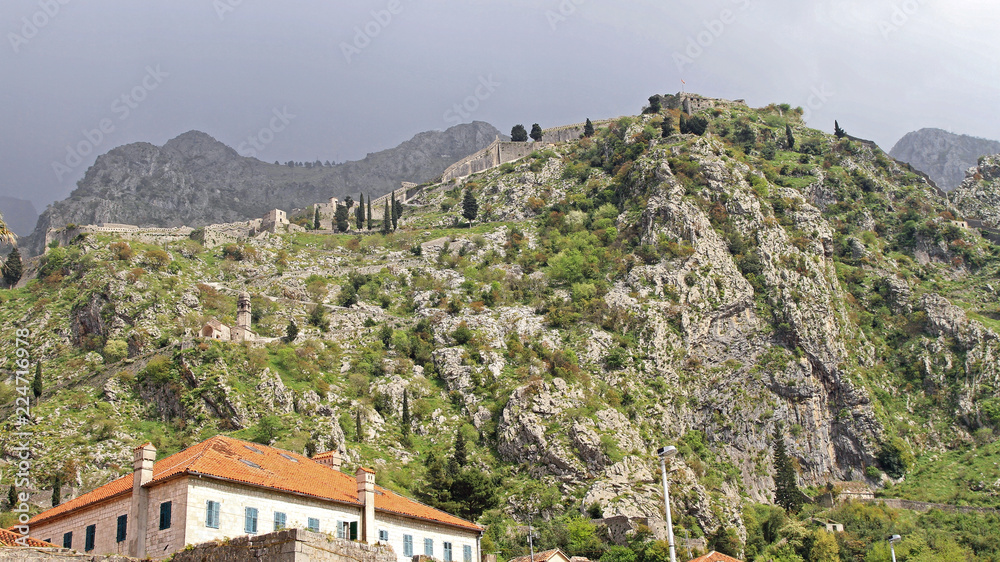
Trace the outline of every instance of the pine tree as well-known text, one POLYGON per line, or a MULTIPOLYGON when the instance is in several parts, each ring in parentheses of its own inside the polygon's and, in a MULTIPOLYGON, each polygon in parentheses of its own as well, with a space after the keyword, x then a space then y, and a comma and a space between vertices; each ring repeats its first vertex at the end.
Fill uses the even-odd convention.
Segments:
POLYGON ((42 372, 41 367, 41 361, 36 364, 36 369, 34 378, 32 384, 32 391, 34 396, 36 400, 41 397, 43 390, 42 372))
POLYGON ((355 420, 356 428, 356 442, 360 443, 363 442, 362 426, 361 419, 360 410, 356 410, 355 420))
POLYGON ((388 200, 385 201, 384 209, 382 227, 382 234, 389 234, 391 231, 391 213, 388 200))
POLYGON ((514 142, 526 142, 528 138, 527 132, 525 128, 522 124, 518 124, 513 127, 511 131, 511 140, 514 142))
POLYGON ((404 438, 409 436, 411 429, 411 417, 408 402, 408 392, 404 389, 402 401, 401 431, 404 438))
POLYGON ((795 140, 790 124, 786 124, 786 142, 788 150, 794 150, 795 146, 795 140))
POLYGON ((313 229, 317 230, 320 229, 320 216, 319 207, 317 204, 314 208, 313 229))
POLYGON ((540 142, 543 137, 543 132, 539 124, 536 123, 532 125, 530 136, 535 142, 540 142))
POLYGON ((839 121, 835 120, 835 126, 834 133, 837 138, 842 138, 846 136, 846 132, 840 127, 838 122, 839 121))
POLYGON ((784 436, 779 423, 775 428, 773 438, 774 471, 775 491, 775 503, 790 513, 797 512, 801 504, 801 494, 797 486, 795 470, 787 453, 784 436))
POLYGON ((661 96, 657 94, 648 98, 649 106, 644 112, 650 114, 659 114, 662 108, 661 103, 661 96))
POLYGON ((394 190, 391 195, 391 204, 390 202, 391 212, 392 230, 395 231, 398 226, 397 203, 394 190))
POLYGON ((8 288, 13 288, 21 278, 23 273, 23 266, 20 254, 17 246, 14 246, 8 255, 3 266, 3 279, 8 288))
POLYGON ((56 475, 53 480, 53 485, 51 503, 53 508, 61 504, 61 475, 56 475))
POLYGON ((675 131, 673 117, 669 115, 665 116, 661 125, 661 136, 664 138, 671 136, 675 131))
POLYGON ((475 219, 478 214, 478 202, 469 189, 467 189, 463 198, 462 204, 463 210, 462 214, 470 223, 471 228, 471 222, 475 219))
POLYGON ((7 496, 8 504, 8 509, 11 510, 15 506, 17 499, 17 494, 15 488, 13 484, 11 484, 8 491, 8 498, 7 496))
POLYGON ((368 230, 372 230, 372 214, 371 197, 369 197, 367 208, 367 226, 368 230))
POLYGON ((583 137, 590 137, 594 135, 595 131, 593 124, 589 118, 587 118, 584 128, 583 137))
POLYGON ((344 232, 349 229, 349 215, 347 206, 343 205, 337 205, 335 213, 335 224, 337 231, 344 232))

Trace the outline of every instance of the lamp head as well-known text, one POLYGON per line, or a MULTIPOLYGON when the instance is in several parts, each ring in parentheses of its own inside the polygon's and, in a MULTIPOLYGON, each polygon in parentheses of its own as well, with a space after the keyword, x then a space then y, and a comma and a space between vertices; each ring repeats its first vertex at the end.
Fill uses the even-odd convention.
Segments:
POLYGON ((901 540, 901 536, 897 534, 895 534, 888 537, 888 541, 891 543, 897 542, 901 540))
POLYGON ((676 455, 677 451, 676 447, 672 446, 666 446, 658 449, 657 451, 657 455, 664 458, 669 458, 676 455))

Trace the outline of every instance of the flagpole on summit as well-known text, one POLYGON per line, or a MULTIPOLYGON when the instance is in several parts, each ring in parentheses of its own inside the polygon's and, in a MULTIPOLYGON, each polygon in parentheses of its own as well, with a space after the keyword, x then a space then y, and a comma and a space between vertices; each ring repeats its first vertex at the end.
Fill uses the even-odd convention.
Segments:
POLYGON ((686 82, 682 79, 681 78, 682 90, 682 94, 685 93, 685 88, 686 82))

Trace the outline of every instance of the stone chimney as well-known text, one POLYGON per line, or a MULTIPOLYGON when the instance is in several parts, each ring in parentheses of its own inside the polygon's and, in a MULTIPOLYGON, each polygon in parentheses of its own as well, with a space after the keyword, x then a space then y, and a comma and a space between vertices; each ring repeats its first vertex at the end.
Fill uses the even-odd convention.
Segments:
POLYGON ((343 457, 338 450, 333 450, 315 455, 312 460, 324 465, 328 466, 336 470, 340 470, 343 461, 343 457))
POLYGON ((136 558, 144 558, 146 554, 146 539, 148 524, 149 490, 143 486, 152 480, 156 448, 149 442, 134 449, 133 482, 131 504, 127 522, 127 537, 129 548, 129 555, 136 558))
POLYGON ((363 504, 363 514, 361 527, 358 539, 368 544, 374 544, 376 541, 376 526, 374 513, 375 503, 375 472, 371 469, 359 467, 356 472, 358 491, 358 500, 363 504))

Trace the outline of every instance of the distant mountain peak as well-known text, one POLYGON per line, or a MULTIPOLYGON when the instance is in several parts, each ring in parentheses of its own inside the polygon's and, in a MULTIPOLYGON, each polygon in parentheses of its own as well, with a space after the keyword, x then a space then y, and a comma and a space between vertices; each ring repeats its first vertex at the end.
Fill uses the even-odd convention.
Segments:
POLYGON ((959 186, 965 178, 965 172, 970 168, 976 166, 980 157, 1000 153, 1000 142, 966 135, 960 135, 937 128, 925 128, 905 134, 889 152, 892 157, 907 163, 929 175, 943 190, 950 191, 959 186))

